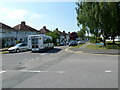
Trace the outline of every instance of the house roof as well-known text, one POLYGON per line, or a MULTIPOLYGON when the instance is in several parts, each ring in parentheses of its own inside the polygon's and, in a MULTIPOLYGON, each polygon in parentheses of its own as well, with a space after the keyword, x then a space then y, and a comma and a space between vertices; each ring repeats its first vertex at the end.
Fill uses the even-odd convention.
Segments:
POLYGON ((15 29, 11 27, 0 22, 0 28, 7 29, 13 29, 13 30, 15 29))
POLYGON ((27 31, 38 32, 37 30, 25 24, 25 22, 21 22, 21 24, 19 24, 13 27, 15 30, 22 30, 27 31))
POLYGON ((39 30, 40 35, 41 34, 45 34, 50 32, 52 32, 45 27, 47 26, 43 26, 43 28, 39 30))
POLYGON ((58 29, 57 27, 55 31, 59 33, 57 34, 64 34, 62 32, 58 30, 58 29))

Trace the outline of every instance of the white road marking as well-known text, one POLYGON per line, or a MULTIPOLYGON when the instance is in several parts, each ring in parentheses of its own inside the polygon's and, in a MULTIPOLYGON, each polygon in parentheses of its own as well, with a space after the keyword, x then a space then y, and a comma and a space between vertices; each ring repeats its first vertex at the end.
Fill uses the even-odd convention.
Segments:
POLYGON ((47 53, 44 53, 40 55, 45 55, 47 53))
POLYGON ((24 59, 27 60, 29 59, 24 59))
POLYGON ((63 73, 63 71, 59 71, 59 73, 63 73))
POLYGON ((42 71, 30 70, 20 70, 18 71, 25 72, 30 72, 37 73, 41 72, 45 72, 47 71, 42 71))
POLYGON ((29 61, 33 61, 35 59, 29 59, 31 60, 27 60, 29 61))
POLYGON ((35 58, 38 59, 40 58, 35 58))
POLYGON ((111 73, 113 71, 109 70, 104 71, 107 73, 111 73))
POLYGON ((0 71, 0 74, 5 72, 7 71, 0 71))
POLYGON ((47 72, 60 73, 65 73, 62 71, 45 71, 33 70, 17 70, 23 72, 24 72, 37 73, 43 72, 47 72))

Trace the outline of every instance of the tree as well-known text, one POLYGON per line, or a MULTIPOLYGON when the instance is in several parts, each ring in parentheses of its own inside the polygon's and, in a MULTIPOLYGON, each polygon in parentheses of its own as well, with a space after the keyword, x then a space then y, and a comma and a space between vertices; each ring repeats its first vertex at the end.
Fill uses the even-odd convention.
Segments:
POLYGON ((90 32, 92 35, 93 33, 96 38, 100 35, 99 34, 103 36, 104 47, 106 44, 106 40, 108 37, 112 37, 113 39, 113 43, 115 37, 120 35, 120 30, 119 32, 120 26, 119 24, 120 20, 120 16, 119 18, 120 12, 120 1, 119 3, 115 2, 77 2, 76 5, 77 5, 76 9, 77 17, 77 21, 78 21, 77 25, 80 26, 81 24, 89 28, 90 30, 90 32))
POLYGON ((83 25, 83 28, 79 31, 77 33, 78 37, 82 38, 83 40, 85 38, 86 30, 86 29, 83 25))
POLYGON ((78 36, 76 32, 72 32, 70 35, 70 40, 77 40, 75 39, 79 37, 78 36))
POLYGON ((53 33, 52 31, 48 33, 46 33, 46 35, 51 36, 53 40, 53 42, 56 46, 57 44, 57 39, 61 38, 60 37, 60 36, 54 29, 53 33))

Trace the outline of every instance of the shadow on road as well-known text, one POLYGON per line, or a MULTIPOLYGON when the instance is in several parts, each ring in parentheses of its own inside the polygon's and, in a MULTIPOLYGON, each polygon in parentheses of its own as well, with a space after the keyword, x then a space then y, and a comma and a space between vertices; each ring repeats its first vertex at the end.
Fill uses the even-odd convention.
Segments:
POLYGON ((53 48, 53 49, 41 51, 35 52, 31 52, 34 53, 57 53, 61 51, 63 49, 57 48, 53 48))
POLYGON ((57 53, 61 51, 63 49, 57 48, 53 48, 55 49, 52 49, 44 52, 49 53, 57 53))

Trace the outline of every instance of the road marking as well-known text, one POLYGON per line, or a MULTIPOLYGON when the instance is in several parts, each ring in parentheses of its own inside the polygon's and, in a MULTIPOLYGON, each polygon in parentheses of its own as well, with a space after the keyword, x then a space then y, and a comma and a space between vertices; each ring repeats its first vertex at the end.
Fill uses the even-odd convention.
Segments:
POLYGON ((40 58, 35 58, 38 59, 40 58))
POLYGON ((19 70, 17 71, 23 72, 27 72, 34 73, 47 72, 60 73, 61 73, 61 74, 65 72, 61 71, 45 71, 33 70, 19 70))
POLYGON ((45 55, 47 53, 44 53, 40 55, 45 55))
POLYGON ((113 71, 109 70, 104 71, 107 73, 111 73, 113 71))
POLYGON ((27 60, 29 61, 33 61, 35 59, 29 59, 31 60, 27 60))
POLYGON ((59 71, 59 73, 63 73, 63 71, 59 71))
POLYGON ((5 72, 7 71, 0 71, 0 74, 5 72))
POLYGON ((31 70, 20 70, 18 71, 25 72, 31 72, 36 73, 45 72, 49 72, 47 71, 43 71, 31 70))
POLYGON ((29 59, 24 59, 27 60, 29 59))

